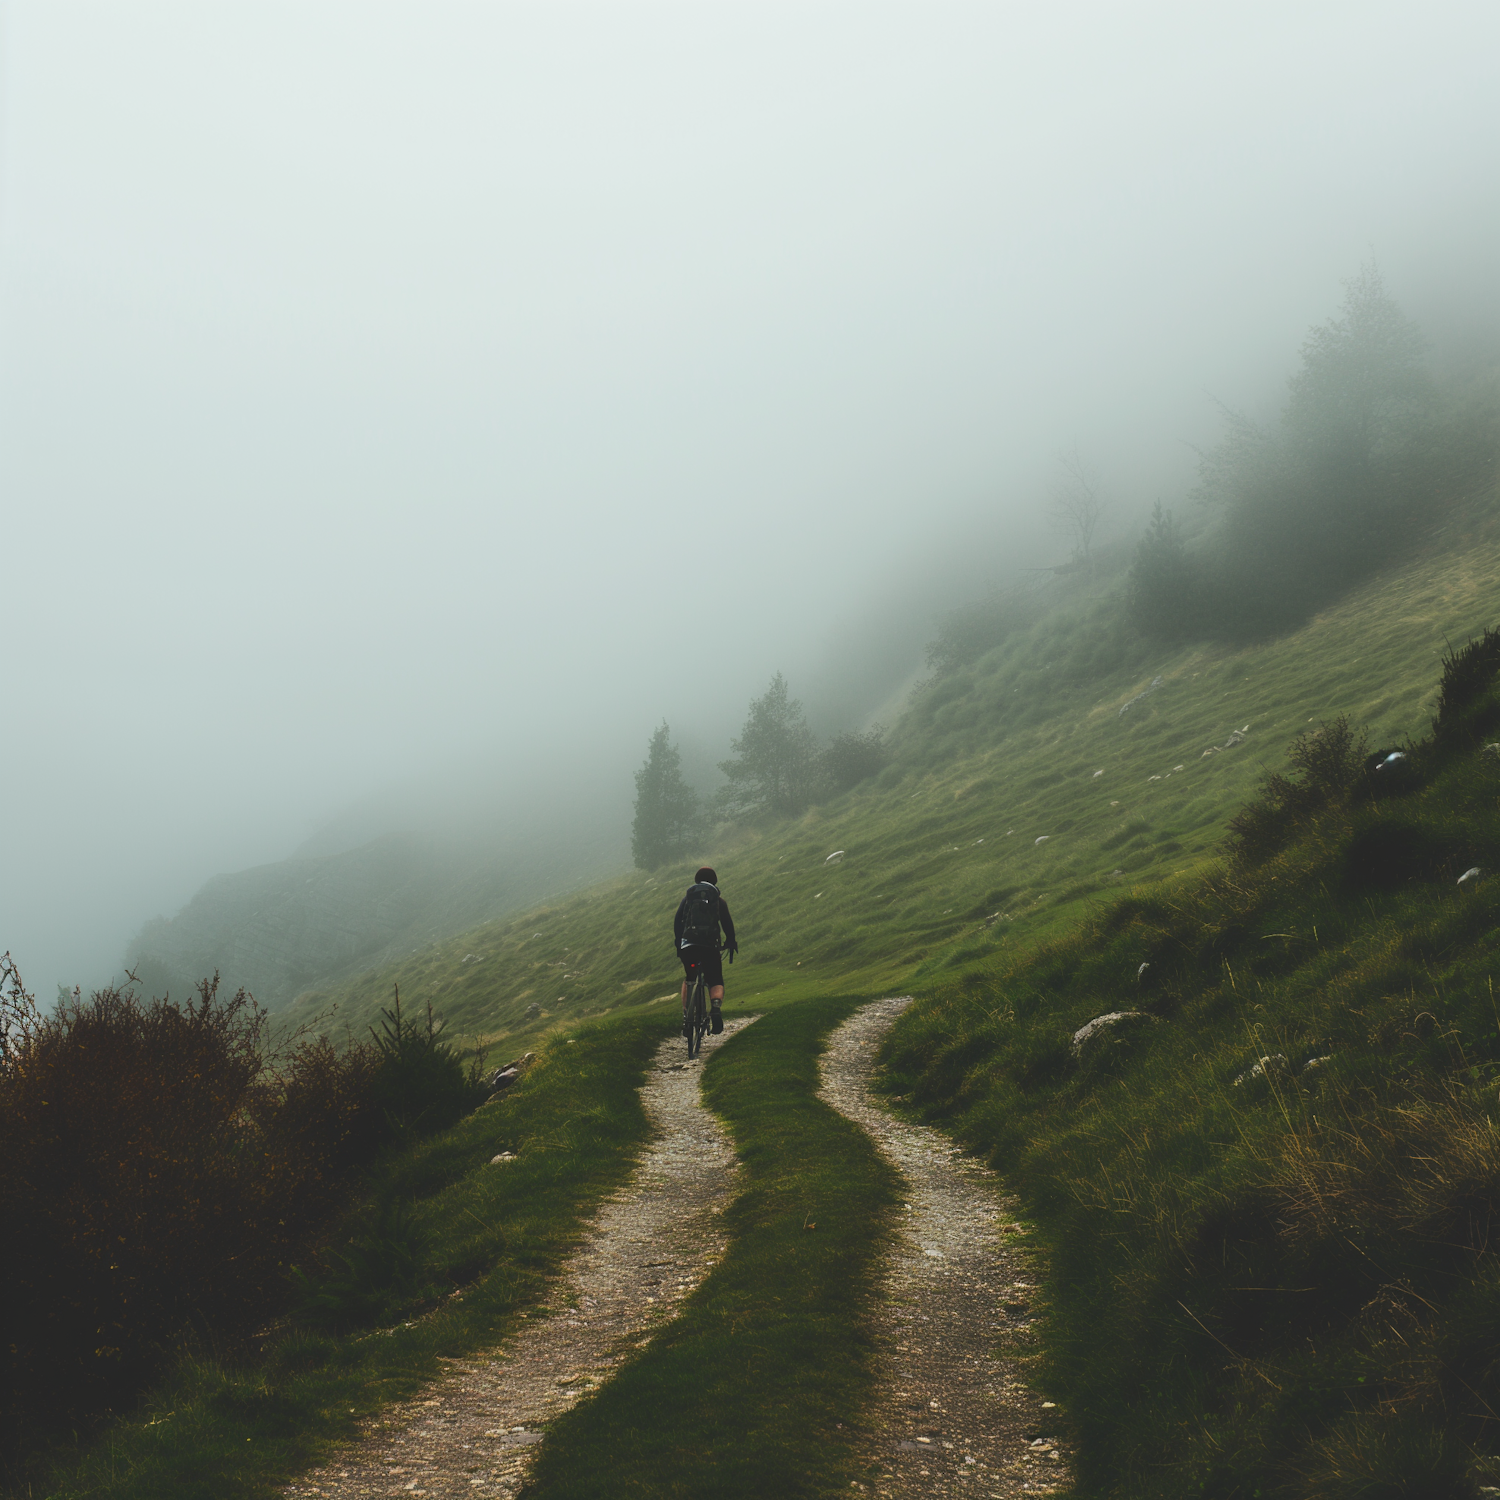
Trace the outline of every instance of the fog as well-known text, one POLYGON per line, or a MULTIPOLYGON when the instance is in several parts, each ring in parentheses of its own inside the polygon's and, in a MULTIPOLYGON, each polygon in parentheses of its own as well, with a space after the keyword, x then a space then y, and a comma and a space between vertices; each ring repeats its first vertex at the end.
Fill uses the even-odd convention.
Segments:
POLYGON ((1056 448, 1077 440, 1097 467, 1119 532, 1157 498, 1179 502, 1222 402, 1273 411, 1306 328, 1336 311, 1342 280, 1375 255, 1397 300, 1432 333, 1438 360, 1467 358, 1495 334, 1498 10, 1488 4, 796 4, 114 3, 14 0, 0 11, 0 538, 4 550, 1 935, 36 990, 106 978, 143 920, 176 910, 208 876, 282 858, 331 826, 363 836, 483 799, 605 822, 625 864, 633 771, 663 717, 700 769, 726 751, 748 701, 781 669, 822 730, 861 726, 917 667, 933 613, 1027 566, 1063 560, 1040 518, 1056 448))

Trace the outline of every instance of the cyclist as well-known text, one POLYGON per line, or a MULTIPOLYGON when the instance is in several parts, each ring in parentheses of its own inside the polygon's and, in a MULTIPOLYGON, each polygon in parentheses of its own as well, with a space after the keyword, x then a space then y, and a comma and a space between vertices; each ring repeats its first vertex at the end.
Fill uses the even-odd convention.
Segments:
POLYGON ((681 990, 683 1013, 683 1035, 689 1035, 688 1003, 690 983, 696 967, 701 966, 709 986, 712 1032, 719 1035, 723 1031, 722 1006, 724 987, 722 953, 727 952, 732 959, 738 948, 733 921, 727 905, 718 889, 716 872, 710 867, 700 867, 678 907, 674 921, 674 947, 684 967, 685 975, 681 990), (721 926, 727 940, 721 950, 719 935, 721 926))

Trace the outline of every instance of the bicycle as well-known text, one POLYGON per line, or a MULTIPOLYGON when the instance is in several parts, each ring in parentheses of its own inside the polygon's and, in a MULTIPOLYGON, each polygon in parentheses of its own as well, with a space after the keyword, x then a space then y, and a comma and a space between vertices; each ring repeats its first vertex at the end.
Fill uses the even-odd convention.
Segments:
POLYGON ((701 1049, 702 1039, 710 1024, 707 980, 702 964, 694 964, 692 985, 689 992, 686 1018, 688 1026, 687 1040, 689 1060, 696 1057, 701 1049))

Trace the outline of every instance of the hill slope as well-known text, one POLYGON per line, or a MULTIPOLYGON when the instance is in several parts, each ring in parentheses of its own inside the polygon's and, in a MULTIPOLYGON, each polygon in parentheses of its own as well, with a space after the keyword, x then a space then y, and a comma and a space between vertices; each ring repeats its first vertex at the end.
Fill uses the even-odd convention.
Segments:
MULTIPOLYGON (((744 935, 744 951, 730 981, 730 1005, 808 977, 836 981, 841 989, 933 984, 945 973, 1021 950, 1123 892, 1212 862, 1229 818, 1250 797, 1265 766, 1280 764, 1285 743, 1312 723, 1346 713, 1383 745, 1423 734, 1433 709, 1444 646, 1489 622, 1500 565, 1500 522, 1484 504, 1450 518, 1405 566, 1367 583, 1293 634, 1254 646, 1157 650, 1124 631, 1119 596, 1063 598, 1051 613, 974 664, 921 692, 893 738, 897 759, 874 780, 793 822, 722 830, 700 856, 715 864, 744 935)), ((557 1021, 650 1000, 676 984, 669 919, 696 858, 673 872, 634 873, 517 917, 496 921, 300 997, 292 1013, 305 1020, 338 1004, 337 1026, 368 1024, 398 981, 407 997, 432 1003, 464 1033, 523 1035, 557 1021)))
POLYGON ((203 976, 219 971, 229 991, 243 986, 274 1012, 310 987, 334 983, 562 890, 575 889, 619 868, 624 861, 620 819, 596 816, 576 818, 568 831, 517 828, 481 841, 412 833, 391 833, 351 848, 299 857, 211 879, 174 918, 150 921, 130 944, 124 963, 150 993, 186 995, 203 976))

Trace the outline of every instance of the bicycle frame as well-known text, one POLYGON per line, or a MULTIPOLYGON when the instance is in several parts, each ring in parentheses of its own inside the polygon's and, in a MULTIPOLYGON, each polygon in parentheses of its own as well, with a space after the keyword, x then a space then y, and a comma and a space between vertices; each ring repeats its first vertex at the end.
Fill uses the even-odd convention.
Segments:
POLYGON ((695 1058, 701 1049, 702 1038, 710 1025, 707 976, 701 964, 694 964, 687 1010, 688 1032, 688 1050, 690 1059, 695 1058))

